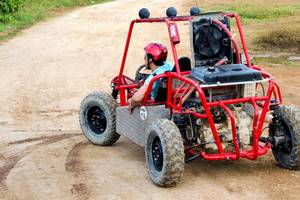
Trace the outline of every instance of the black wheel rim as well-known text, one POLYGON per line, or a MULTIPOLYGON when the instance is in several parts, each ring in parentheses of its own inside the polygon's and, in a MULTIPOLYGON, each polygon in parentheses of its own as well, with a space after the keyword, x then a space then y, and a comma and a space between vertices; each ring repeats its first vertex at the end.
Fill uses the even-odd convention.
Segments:
POLYGON ((291 131, 289 127, 285 121, 283 119, 278 127, 276 125, 274 133, 276 133, 276 135, 280 135, 285 136, 285 142, 279 145, 274 147, 273 149, 277 151, 279 151, 287 155, 289 155, 291 153, 293 144, 291 136, 291 131))
POLYGON ((156 136, 153 141, 152 146, 152 157, 153 163, 155 167, 155 168, 157 171, 161 171, 163 167, 163 150, 161 142, 158 136, 156 136))
POLYGON ((89 109, 87 113, 87 118, 88 124, 92 130, 95 134, 102 134, 105 132, 107 124, 107 120, 105 114, 103 110, 97 106, 94 106, 89 109))

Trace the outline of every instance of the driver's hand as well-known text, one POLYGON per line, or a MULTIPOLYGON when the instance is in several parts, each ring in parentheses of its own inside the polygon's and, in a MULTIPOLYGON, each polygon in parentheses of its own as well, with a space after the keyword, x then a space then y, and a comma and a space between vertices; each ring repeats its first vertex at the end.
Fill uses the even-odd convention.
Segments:
POLYGON ((128 99, 128 110, 130 113, 131 115, 134 109, 134 106, 132 104, 132 99, 130 99, 132 98, 128 99))

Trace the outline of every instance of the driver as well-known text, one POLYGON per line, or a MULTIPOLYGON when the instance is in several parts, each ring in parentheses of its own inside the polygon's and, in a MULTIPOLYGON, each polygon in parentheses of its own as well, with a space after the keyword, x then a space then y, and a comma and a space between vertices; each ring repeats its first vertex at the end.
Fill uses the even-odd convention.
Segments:
MULTIPOLYGON (((170 63, 166 62, 168 52, 167 48, 163 45, 158 43, 150 43, 144 48, 145 52, 145 57, 144 55, 145 62, 147 69, 151 70, 152 72, 145 81, 143 86, 137 90, 137 91, 128 101, 129 111, 132 111, 134 107, 140 105, 144 98, 144 96, 147 90, 147 88, 150 82, 155 75, 162 74, 167 71, 171 71, 173 67, 170 63)), ((159 84, 158 86, 157 80, 153 85, 152 89, 151 94, 150 93, 152 99, 155 99, 158 94, 157 95, 159 84)))

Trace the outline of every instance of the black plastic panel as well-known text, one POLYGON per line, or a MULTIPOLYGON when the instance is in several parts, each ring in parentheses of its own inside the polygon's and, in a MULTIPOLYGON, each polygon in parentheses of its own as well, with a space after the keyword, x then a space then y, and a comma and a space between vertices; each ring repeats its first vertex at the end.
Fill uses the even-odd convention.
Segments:
POLYGON ((256 70, 254 70, 242 64, 231 64, 229 65, 224 65, 217 67, 214 68, 214 69, 206 67, 197 67, 192 70, 192 75, 191 73, 192 78, 193 78, 204 83, 208 84, 227 83, 236 82, 255 81, 262 80, 262 76, 260 72, 256 70))

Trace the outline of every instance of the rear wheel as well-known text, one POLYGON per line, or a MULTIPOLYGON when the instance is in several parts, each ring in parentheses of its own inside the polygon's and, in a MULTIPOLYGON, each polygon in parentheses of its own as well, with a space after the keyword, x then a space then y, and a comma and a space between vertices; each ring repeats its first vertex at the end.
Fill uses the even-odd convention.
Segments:
POLYGON ((86 138, 94 144, 108 146, 106 145, 111 145, 119 139, 120 135, 116 133, 116 116, 115 112, 116 106, 116 102, 114 98, 110 95, 102 92, 95 92, 88 95, 82 102, 80 108, 80 122, 81 128, 86 138))
POLYGON ((149 127, 146 133, 145 151, 145 155, 149 174, 152 181, 156 184, 160 186, 166 186, 164 187, 175 186, 179 182, 182 177, 184 170, 185 159, 184 152, 184 148, 183 143, 180 132, 177 127, 173 122, 166 119, 161 119, 152 123, 149 127))
POLYGON ((271 124, 270 123, 269 133, 272 144, 272 151, 274 156, 280 167, 291 169, 300 169, 300 110, 294 107, 290 106, 284 106, 278 109, 274 114, 274 117, 271 124))

